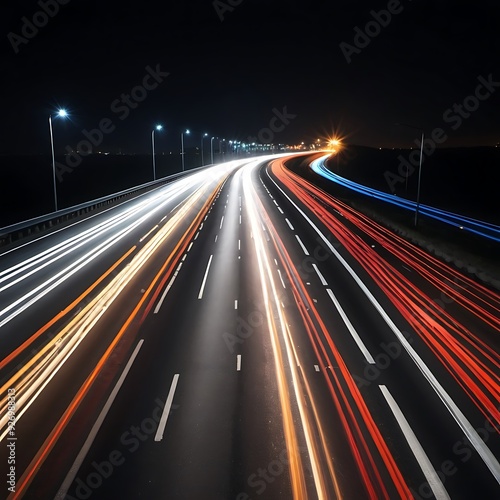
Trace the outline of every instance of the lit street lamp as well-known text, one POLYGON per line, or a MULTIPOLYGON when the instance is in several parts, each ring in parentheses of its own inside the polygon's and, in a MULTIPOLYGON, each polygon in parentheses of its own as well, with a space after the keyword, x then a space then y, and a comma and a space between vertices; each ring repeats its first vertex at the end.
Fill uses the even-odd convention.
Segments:
MULTIPOLYGON (((49 115, 49 125, 51 145, 52 156, 53 178, 54 202, 55 210, 57 213, 58 209, 57 197, 56 180, 55 159, 54 146, 53 134, 52 123, 52 115, 49 115)), ((67 113, 65 109, 60 109, 56 115, 63 118, 67 117, 67 113)))
POLYGON ((156 179, 156 173, 155 154, 155 130, 159 130, 158 131, 162 130, 162 125, 156 125, 152 132, 152 153, 153 173, 153 181, 157 180, 156 179))
POLYGON ((184 133, 188 134, 191 132, 187 129, 186 131, 181 133, 181 149, 182 167, 182 171, 186 170, 185 169, 184 158, 184 133))
POLYGON ((213 141, 215 138, 216 137, 212 137, 211 140, 211 162, 212 166, 214 164, 213 147, 213 141))
POLYGON ((208 136, 208 134, 206 133, 204 133, 201 138, 201 166, 205 165, 204 164, 204 156, 203 145, 203 141, 204 137, 208 136))

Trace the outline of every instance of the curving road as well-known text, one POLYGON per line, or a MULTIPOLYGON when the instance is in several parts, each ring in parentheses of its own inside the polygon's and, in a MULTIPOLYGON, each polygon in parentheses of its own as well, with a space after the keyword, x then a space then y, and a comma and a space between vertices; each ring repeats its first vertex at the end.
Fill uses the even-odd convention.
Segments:
POLYGON ((406 242, 287 169, 286 162, 308 165, 315 157, 300 155, 231 162, 201 171, 64 228, 3 251, 0 255, 0 306, 2 413, 0 465, 7 476, 5 498, 168 498, 176 499, 495 498, 500 495, 499 380, 500 296, 406 242))

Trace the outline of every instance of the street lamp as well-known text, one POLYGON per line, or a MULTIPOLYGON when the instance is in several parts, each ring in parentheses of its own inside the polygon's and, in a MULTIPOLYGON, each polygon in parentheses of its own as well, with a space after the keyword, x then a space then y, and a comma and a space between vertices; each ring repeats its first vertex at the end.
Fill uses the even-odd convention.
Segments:
MULTIPOLYGON (((53 178, 54 202, 55 210, 57 213, 58 209, 57 197, 56 180, 55 159, 54 146, 53 134, 52 121, 52 115, 49 115, 49 125, 51 145, 52 156, 53 178)), ((56 116, 64 118, 68 116, 66 110, 61 109, 57 112, 56 116)))
POLYGON ((155 154, 155 130, 159 130, 158 131, 162 130, 163 126, 161 125, 156 125, 156 126, 152 131, 152 153, 153 173, 153 181, 157 180, 156 179, 156 173, 155 154))
POLYGON ((201 166, 205 165, 204 164, 204 156, 203 145, 203 141, 204 137, 208 136, 208 134, 206 133, 204 133, 201 138, 201 166))
POLYGON ((212 166, 214 164, 213 147, 213 141, 215 138, 216 137, 211 137, 211 162, 212 166))
MULTIPOLYGON (((418 181, 417 190, 416 205, 414 222, 414 226, 417 227, 420 201, 421 174, 422 172, 423 151, 424 139, 424 131, 422 127, 407 124, 403 123, 396 123, 396 125, 403 126, 417 130, 421 133, 421 142, 420 149, 419 166, 418 181)), ((407 176, 408 178, 408 166, 407 168, 407 176)), ((405 181, 407 182, 407 177, 405 181)))
POLYGON ((184 160, 184 133, 189 134, 190 134, 190 131, 187 129, 186 131, 181 133, 181 149, 182 167, 182 171, 186 170, 185 169, 184 160))

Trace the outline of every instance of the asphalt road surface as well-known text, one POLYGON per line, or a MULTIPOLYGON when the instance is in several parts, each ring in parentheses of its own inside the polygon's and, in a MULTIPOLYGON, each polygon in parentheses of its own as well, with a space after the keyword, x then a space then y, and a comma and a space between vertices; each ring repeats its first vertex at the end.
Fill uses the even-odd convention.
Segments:
POLYGON ((276 156, 228 163, 197 172, 100 213, 0 251, 0 363, 2 408, 0 466, 5 479, 1 498, 258 499, 500 498, 499 369, 500 297, 328 195, 287 168, 286 161, 300 161, 306 169, 314 156, 276 156))

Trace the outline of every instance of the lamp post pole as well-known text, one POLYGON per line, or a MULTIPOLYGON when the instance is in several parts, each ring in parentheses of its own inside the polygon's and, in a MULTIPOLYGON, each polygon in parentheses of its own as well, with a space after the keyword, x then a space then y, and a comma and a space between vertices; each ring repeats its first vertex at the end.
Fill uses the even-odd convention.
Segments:
POLYGON ((156 179, 156 172, 155 153, 155 130, 160 130, 163 128, 162 125, 157 125, 152 131, 152 154, 153 174, 153 181, 157 180, 156 179))
MULTIPOLYGON (((183 131, 181 134, 181 149, 182 167, 182 171, 186 170, 185 169, 184 154, 184 133, 183 131)), ((189 135, 190 131, 186 129, 185 133, 189 135)))
POLYGON ((201 140, 201 166, 204 166, 204 156, 203 145, 203 141, 204 137, 208 136, 208 134, 206 133, 202 135, 201 140))
MULTIPOLYGON (((422 167, 423 157, 423 149, 424 141, 425 137, 423 128, 418 126, 402 123, 396 123, 396 125, 404 126, 413 129, 418 130, 421 134, 420 154, 419 159, 419 165, 418 178, 417 189, 416 204, 414 222, 414 226, 417 227, 418 223, 419 212, 420 204, 421 182, 422 167)), ((408 170, 405 172, 407 173, 406 178, 406 184, 408 177, 408 170)))
MULTIPOLYGON (((56 179, 55 156, 52 120, 52 115, 49 115, 48 122, 49 120, 49 126, 51 146, 52 159, 53 181, 54 206, 57 213, 58 209, 57 192, 56 179)), ((57 116, 63 117, 67 117, 67 113, 64 109, 58 110, 57 116)))
POLYGON ((212 137, 211 140, 211 163, 213 166, 214 162, 213 147, 213 142, 215 138, 216 137, 212 137))

